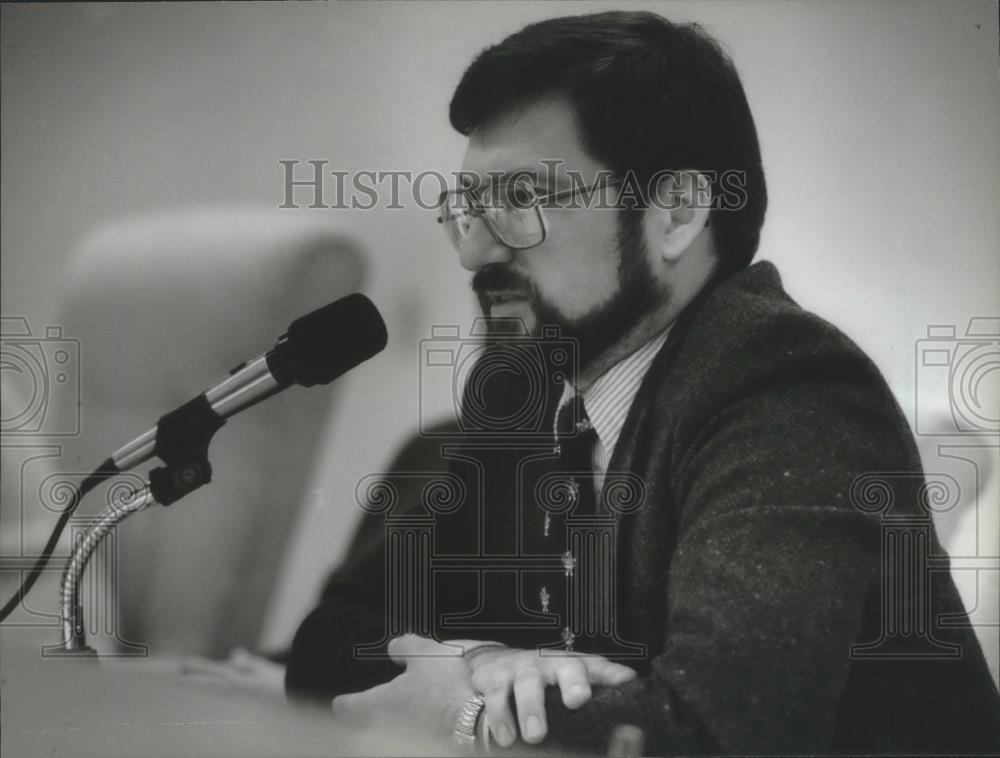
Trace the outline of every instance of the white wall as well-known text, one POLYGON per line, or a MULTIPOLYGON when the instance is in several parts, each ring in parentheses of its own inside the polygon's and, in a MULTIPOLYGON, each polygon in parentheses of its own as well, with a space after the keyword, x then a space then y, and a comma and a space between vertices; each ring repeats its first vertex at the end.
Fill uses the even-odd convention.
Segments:
MULTIPOLYGON (((4 5, 2 9, 2 198, 3 314, 27 316, 35 326, 52 323, 68 287, 66 264, 78 241, 94 226, 125 215, 198 205, 275 208, 284 199, 280 159, 326 159, 335 169, 450 170, 458 166, 463 141, 449 130, 445 111, 452 90, 474 52, 534 19, 606 7, 603 3, 444 3, 4 5)), ((833 320, 872 354, 907 409, 911 409, 915 374, 914 345, 932 323, 964 324, 969 316, 1000 313, 1000 222, 996 213, 1000 176, 996 8, 994 2, 755 2, 634 3, 677 19, 699 20, 727 45, 741 71, 762 140, 771 201, 760 254, 777 263, 798 301, 833 320)), ((399 439, 417 424, 417 344, 433 323, 465 323, 473 311, 466 278, 429 212, 412 207, 396 211, 287 210, 306 218, 323 213, 360 237, 372 255, 370 294, 384 311, 392 335, 388 354, 344 379, 346 403, 321 455, 310 501, 298 520, 296 546, 281 572, 265 643, 283 644, 312 601, 324 571, 339 553, 355 515, 353 482, 384 464, 399 439)), ((432 400, 438 412, 450 402, 443 389, 432 400)))

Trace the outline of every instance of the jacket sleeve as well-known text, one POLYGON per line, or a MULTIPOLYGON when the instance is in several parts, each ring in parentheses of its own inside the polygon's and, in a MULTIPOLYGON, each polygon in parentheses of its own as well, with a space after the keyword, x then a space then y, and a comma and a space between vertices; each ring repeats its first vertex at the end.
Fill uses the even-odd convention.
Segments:
POLYGON ((646 507, 679 509, 677 543, 666 582, 664 644, 646 676, 620 687, 602 689, 579 711, 569 711, 549 692, 550 739, 561 744, 598 747, 616 724, 636 724, 644 730, 647 753, 801 753, 829 751, 839 702, 847 682, 850 645, 858 639, 864 608, 877 586, 880 568, 880 523, 851 504, 851 486, 858 474, 916 465, 908 451, 909 433, 880 377, 858 360, 853 371, 817 362, 759 377, 744 393, 715 404, 717 411, 678 424, 669 450, 656 451, 670 471, 669 502, 647 503, 646 507))
POLYGON ((380 642, 385 634, 384 597, 384 546, 375 531, 375 525, 366 518, 355 540, 356 549, 352 549, 344 564, 333 573, 327 582, 321 601, 300 626, 294 638, 289 655, 285 679, 286 692, 290 697, 326 702, 341 694, 361 691, 389 681, 403 670, 388 659, 384 644, 374 647, 368 657, 357 656, 355 646, 380 642))
MULTIPOLYGON (((387 682, 404 670, 388 658, 386 606, 386 512, 373 512, 363 514, 343 562, 327 581, 319 604, 306 618, 295 635, 289 655, 285 681, 286 692, 293 697, 326 701, 342 694, 361 691, 387 682), (365 647, 364 654, 359 655, 358 646, 365 647)), ((436 424, 427 435, 416 435, 399 451, 380 478, 382 486, 372 491, 392 491, 395 504, 391 515, 404 515, 420 510, 423 487, 448 470, 448 463, 441 455, 442 445, 458 438, 458 426, 452 421, 436 424)))

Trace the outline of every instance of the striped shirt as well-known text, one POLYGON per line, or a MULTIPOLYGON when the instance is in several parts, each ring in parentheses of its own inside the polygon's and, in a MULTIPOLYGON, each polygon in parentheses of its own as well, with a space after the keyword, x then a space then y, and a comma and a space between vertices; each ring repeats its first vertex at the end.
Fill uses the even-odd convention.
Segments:
MULTIPOLYGON (((653 360, 664 344, 670 331, 669 327, 633 353, 612 367, 596 380, 583 395, 584 407, 598 438, 592 453, 592 463, 594 474, 594 484, 599 496, 603 485, 603 480, 634 398, 653 360)), ((573 384, 566 382, 557 410, 573 399, 577 393, 573 384)))

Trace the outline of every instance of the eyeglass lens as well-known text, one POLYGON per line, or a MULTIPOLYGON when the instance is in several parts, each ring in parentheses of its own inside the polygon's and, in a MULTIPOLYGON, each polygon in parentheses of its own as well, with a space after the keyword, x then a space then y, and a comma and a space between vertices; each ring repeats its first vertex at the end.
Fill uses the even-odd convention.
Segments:
POLYGON ((453 243, 461 251, 475 249, 487 242, 488 236, 483 224, 474 222, 478 215, 502 243, 514 248, 525 248, 539 244, 544 238, 544 227, 533 191, 517 185, 505 188, 498 192, 492 187, 486 187, 479 194, 477 203, 481 208, 475 208, 465 192, 448 193, 442 208, 442 220, 453 243))

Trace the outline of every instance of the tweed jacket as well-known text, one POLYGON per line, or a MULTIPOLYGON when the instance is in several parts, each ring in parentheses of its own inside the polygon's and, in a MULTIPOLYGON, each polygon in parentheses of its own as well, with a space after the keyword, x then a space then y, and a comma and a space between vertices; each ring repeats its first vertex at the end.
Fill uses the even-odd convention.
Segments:
MULTIPOLYGON (((990 753, 1000 751, 1000 699, 955 588, 924 502, 924 476, 909 426, 875 365, 844 334, 796 304, 784 291, 774 265, 762 261, 707 288, 679 319, 639 388, 608 469, 608 482, 619 476, 642 482, 641 500, 614 515, 613 587, 602 587, 615 629, 592 649, 636 668, 640 677, 619 687, 599 688, 580 710, 566 710, 555 687, 546 697, 550 743, 571 749, 601 752, 615 724, 639 725, 649 754, 990 753)), ((402 632, 386 619, 384 530, 369 517, 345 562, 328 584, 320 606, 304 621, 293 644, 286 682, 289 692, 327 698, 386 681, 400 672, 390 661, 358 658, 354 645, 402 632)), ((513 534, 521 556, 538 550, 538 514, 516 483, 481 482, 484 470, 514 470, 510 449, 489 451, 462 475, 482 516, 465 507, 437 517, 436 554, 467 554, 470 533, 488 554, 508 552, 513 534), (520 517, 503 512, 512 502, 520 517)), ((435 584, 434 636, 490 639, 520 646, 550 643, 560 624, 520 627, 500 622, 525 609, 531 593, 519 575, 496 571, 466 577, 445 571, 435 584)), ((534 449, 527 441, 513 457, 534 449)), ((448 470, 462 470, 460 455, 448 470)))

